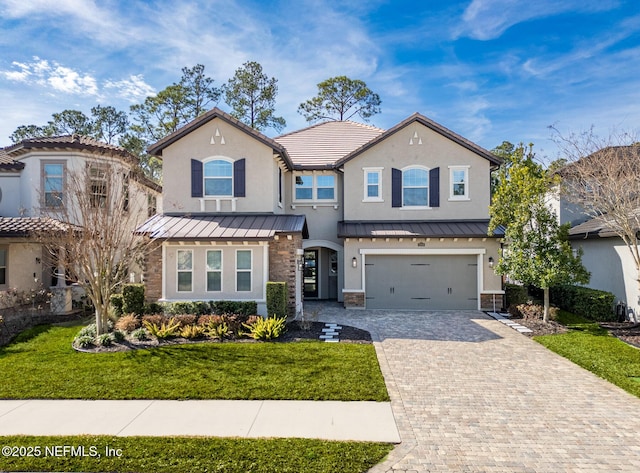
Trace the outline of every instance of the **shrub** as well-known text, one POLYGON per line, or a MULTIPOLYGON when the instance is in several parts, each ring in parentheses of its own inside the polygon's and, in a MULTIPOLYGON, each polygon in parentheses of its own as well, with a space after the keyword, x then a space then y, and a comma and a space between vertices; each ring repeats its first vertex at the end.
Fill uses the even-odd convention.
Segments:
POLYGON ((92 338, 92 339, 96 337, 97 331, 96 325, 97 324, 93 323, 82 328, 78 333, 76 337, 77 338, 88 336, 92 338))
POLYGON ((134 314, 129 314, 121 316, 116 322, 115 325, 115 329, 121 330, 128 333, 132 332, 137 329, 141 326, 141 322, 139 318, 134 314))
POLYGON ((164 312, 164 308, 163 304, 156 302, 152 302, 144 305, 144 314, 159 314, 164 312))
POLYGON ((266 297, 267 313, 276 317, 287 317, 287 299, 288 297, 287 282, 269 282, 266 283, 266 297))
POLYGON ((179 333, 181 337, 189 339, 193 339, 202 337, 205 332, 205 327, 198 325, 188 325, 181 328, 179 333))
POLYGON ((509 307, 527 303, 529 299, 527 287, 515 284, 505 284, 505 292, 506 306, 509 307))
POLYGON ((143 322, 146 329, 154 336, 159 339, 165 339, 173 337, 177 335, 180 328, 180 324, 173 317, 167 321, 159 324, 160 325, 146 321, 143 322))
POLYGON ((148 339, 147 331, 143 328, 140 328, 132 332, 131 336, 135 339, 139 341, 149 340, 148 339))
POLYGON ((113 341, 112 337, 110 333, 105 333, 98 336, 97 341, 99 345, 104 347, 108 347, 112 345, 113 341))
POLYGON ((210 314, 212 311, 209 303, 205 301, 179 301, 177 302, 169 303, 164 306, 165 312, 170 315, 174 315, 193 314, 197 316, 200 315, 210 314))
POLYGON ((124 313, 123 310, 124 299, 122 294, 113 294, 110 298, 110 302, 111 306, 113 309, 114 315, 119 317, 120 316, 124 313))
POLYGON ((95 338, 91 336, 87 335, 82 335, 84 336, 80 336, 76 337, 74 341, 76 346, 80 347, 81 348, 89 348, 93 346, 95 342, 95 338))
POLYGON ((142 315, 144 311, 144 302, 145 288, 143 284, 125 284, 122 291, 123 303, 122 309, 123 313, 133 313, 137 315, 142 315))
POLYGON ((212 323, 207 326, 204 330, 209 337, 222 340, 224 338, 228 336, 229 332, 229 326, 224 322, 219 323, 212 323))
POLYGON ((562 309, 595 321, 616 321, 617 317, 613 309, 615 299, 615 295, 609 292, 578 286, 565 285, 550 288, 550 301, 562 309))
POLYGON ((119 343, 126 339, 125 335, 126 334, 119 330, 115 330, 112 332, 112 336, 114 341, 119 343))
POLYGON ((142 317, 142 323, 143 325, 147 322, 158 326, 164 323, 168 322, 169 318, 162 314, 155 314, 153 315, 146 315, 142 317))
POLYGON ((212 309, 214 314, 235 314, 247 316, 255 315, 257 312, 257 303, 254 301, 214 301, 210 304, 212 309))
POLYGON ((178 315, 173 317, 174 320, 179 323, 181 328, 192 325, 196 324, 197 319, 197 315, 185 314, 183 315, 178 315))
POLYGON ((250 333, 251 337, 257 340, 271 340, 279 337, 286 329, 286 317, 277 318, 275 317, 271 317, 265 319, 261 318, 252 325, 246 325, 246 327, 250 329, 250 333))

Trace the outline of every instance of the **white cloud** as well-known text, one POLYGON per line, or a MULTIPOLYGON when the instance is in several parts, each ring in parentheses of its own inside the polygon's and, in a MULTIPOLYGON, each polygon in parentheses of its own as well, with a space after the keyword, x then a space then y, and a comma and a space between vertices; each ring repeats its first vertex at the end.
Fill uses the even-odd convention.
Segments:
POLYGON ((567 12, 590 12, 607 10, 618 4, 618 0, 565 0, 561 1, 553 0, 473 0, 462 15, 462 23, 457 29, 455 36, 467 36, 479 40, 490 40, 500 37, 507 29, 519 23, 535 19, 548 17, 567 12))
POLYGON ((129 78, 117 81, 107 80, 104 85, 106 89, 115 89, 119 97, 132 103, 142 102, 146 97, 155 95, 155 89, 144 81, 144 77, 140 74, 138 75, 131 75, 129 78))

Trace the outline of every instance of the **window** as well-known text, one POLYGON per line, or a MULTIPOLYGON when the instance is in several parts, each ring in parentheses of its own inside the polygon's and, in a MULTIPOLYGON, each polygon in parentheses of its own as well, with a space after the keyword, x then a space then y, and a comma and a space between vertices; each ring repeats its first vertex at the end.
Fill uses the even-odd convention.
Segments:
POLYGON ((107 207, 107 170, 105 166, 94 164, 89 164, 89 194, 91 206, 95 208, 103 208, 107 207))
POLYGON ((382 196, 382 168, 364 168, 364 201, 381 202, 383 201, 382 196))
POLYGON ((0 285, 6 285, 7 283, 7 250, 6 248, 2 248, 1 250, 0 248, 0 285))
POLYGON ((157 213, 157 198, 156 196, 152 194, 148 194, 147 197, 147 203, 148 217, 151 217, 157 213))
POLYGON ((62 207, 64 200, 64 193, 63 193, 65 173, 65 163, 43 163, 42 167, 44 198, 44 206, 50 208, 55 208, 62 207))
POLYGON ((450 166, 450 200, 468 200, 468 166, 450 166))
POLYGON ((318 175, 309 174, 305 175, 297 175, 295 178, 295 200, 316 200, 320 201, 324 200, 329 201, 334 201, 336 197, 336 184, 334 175, 316 174, 318 175))
POLYGON ((207 292, 218 292, 222 290, 222 250, 208 250, 206 254, 207 288, 206 287, 207 292))
POLYGON ((252 279, 251 277, 252 273, 252 250, 237 250, 236 255, 236 291, 240 292, 243 291, 251 291, 252 279))
POLYGON ((278 168, 279 173, 278 174, 278 201, 281 205, 283 201, 283 173, 281 168, 278 168))
POLYGON ((402 197, 403 206, 413 206, 428 207, 429 203, 429 173, 426 169, 420 168, 408 168, 402 172, 402 197))
POLYGON ((177 250, 177 292, 191 292, 193 287, 193 254, 192 250, 177 250))
POLYGON ((129 177, 127 173, 123 174, 123 209, 124 213, 129 211, 129 201, 130 197, 129 186, 129 177))
POLYGON ((232 162, 218 159, 204 163, 204 196, 233 196, 233 166, 232 162))

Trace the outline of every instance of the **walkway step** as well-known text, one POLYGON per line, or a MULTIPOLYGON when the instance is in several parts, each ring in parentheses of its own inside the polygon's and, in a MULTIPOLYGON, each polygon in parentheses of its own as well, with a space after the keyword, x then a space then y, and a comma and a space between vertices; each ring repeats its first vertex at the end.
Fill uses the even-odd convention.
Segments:
POLYGON ((493 312, 487 312, 487 314, 505 325, 512 328, 520 333, 533 333, 533 331, 527 327, 524 326, 514 321, 509 319, 509 314, 505 314, 493 312))

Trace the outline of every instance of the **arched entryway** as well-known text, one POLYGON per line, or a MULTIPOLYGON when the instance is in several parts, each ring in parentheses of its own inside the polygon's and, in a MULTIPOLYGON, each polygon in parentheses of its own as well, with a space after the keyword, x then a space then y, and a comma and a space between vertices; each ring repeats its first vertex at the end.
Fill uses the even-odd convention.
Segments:
POLYGON ((343 247, 336 243, 325 240, 303 240, 304 258, 303 283, 304 296, 305 300, 333 300, 342 301, 343 273, 342 263, 343 251, 343 247))

